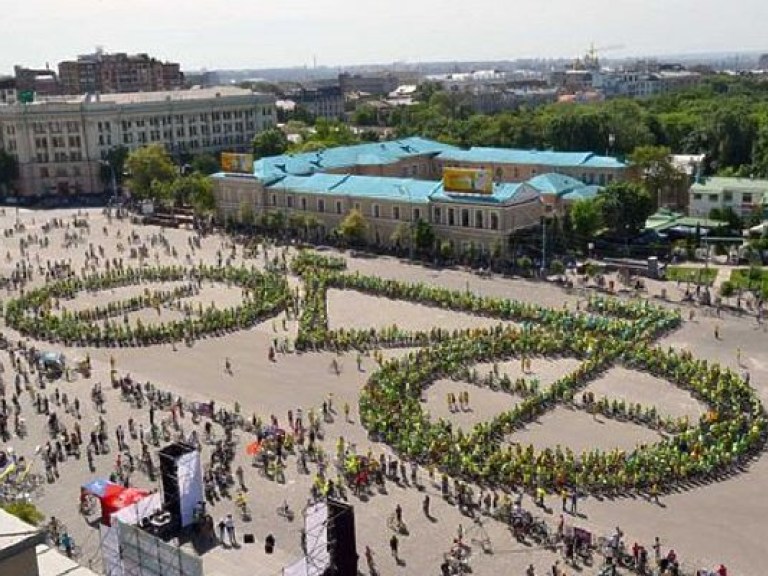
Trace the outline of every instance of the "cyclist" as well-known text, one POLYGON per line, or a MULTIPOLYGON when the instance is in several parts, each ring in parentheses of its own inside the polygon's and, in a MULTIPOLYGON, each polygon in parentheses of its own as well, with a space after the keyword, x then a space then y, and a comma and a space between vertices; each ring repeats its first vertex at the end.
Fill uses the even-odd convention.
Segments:
POLYGON ((235 503, 237 507, 240 511, 242 515, 245 515, 247 511, 247 499, 244 493, 241 490, 237 492, 235 499, 235 503))

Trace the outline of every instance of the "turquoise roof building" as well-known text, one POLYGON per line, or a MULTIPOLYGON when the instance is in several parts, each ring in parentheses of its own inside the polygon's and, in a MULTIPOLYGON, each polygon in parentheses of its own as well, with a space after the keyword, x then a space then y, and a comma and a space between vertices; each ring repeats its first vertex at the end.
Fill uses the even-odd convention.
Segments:
POLYGON ((262 158, 254 163, 254 174, 265 180, 273 179, 284 175, 307 176, 319 172, 343 169, 350 169, 360 166, 384 166, 393 164, 409 158, 420 156, 435 156, 442 152, 456 149, 455 147, 419 137, 411 137, 406 139, 338 147, 303 153, 291 154, 262 158))

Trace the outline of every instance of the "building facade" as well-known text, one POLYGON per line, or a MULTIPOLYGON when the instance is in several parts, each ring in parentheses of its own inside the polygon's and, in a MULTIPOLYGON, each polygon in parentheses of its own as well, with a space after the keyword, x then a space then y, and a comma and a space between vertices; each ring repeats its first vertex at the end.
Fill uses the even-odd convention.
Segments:
POLYGON ((12 77, 0 77, 0 105, 15 104, 17 100, 16 80, 12 77))
POLYGON ((631 171, 627 165, 615 158, 586 152, 557 152, 477 147, 473 147, 468 150, 458 149, 447 150, 437 155, 434 160, 434 175, 441 174, 446 167, 480 168, 489 170, 495 182, 520 182, 532 179, 539 175, 550 173, 564 174, 589 185, 605 186, 612 183, 626 180, 632 177, 631 171))
POLYGON ((276 124, 275 98, 232 87, 215 88, 183 91, 82 96, 74 98, 61 98, 0 107, 0 147, 15 157, 19 164, 20 177, 16 185, 18 195, 31 196, 55 194, 87 194, 104 192, 105 186, 100 177, 102 162, 111 149, 122 146, 130 150, 150 144, 162 144, 176 158, 182 153, 194 154, 224 150, 249 151, 254 135, 276 124))
POLYGON ((55 71, 48 68, 42 69, 32 69, 19 66, 14 66, 14 72, 17 94, 26 93, 37 96, 47 96, 58 95, 61 93, 57 75, 55 71))
POLYGON ((342 91, 339 86, 321 86, 314 88, 301 88, 286 94, 286 98, 307 111, 313 118, 323 118, 331 120, 340 120, 344 118, 345 114, 345 103, 342 91))
POLYGON ((768 180, 717 177, 713 177, 693 184, 690 189, 689 216, 707 218, 713 209, 731 209, 741 217, 746 217, 758 212, 763 219, 768 218, 768 180))
POLYGON ((455 253, 472 251, 482 254, 507 252, 509 233, 538 225, 544 212, 539 193, 525 183, 495 185, 491 194, 468 194, 445 191, 442 182, 406 178, 352 175, 348 174, 317 174, 307 177, 286 176, 275 181, 265 182, 253 175, 217 174, 212 177, 218 216, 222 221, 241 221, 246 211, 257 218, 270 213, 280 213, 288 224, 298 215, 316 222, 314 236, 320 242, 337 227, 351 210, 358 210, 367 221, 366 239, 369 243, 384 246, 408 243, 407 235, 419 220, 430 223, 438 241, 448 241, 455 253), (400 234, 405 229, 405 238, 400 234))
POLYGON ((362 93, 378 96, 387 95, 398 87, 399 83, 399 79, 395 76, 390 74, 384 75, 365 75, 345 73, 340 73, 338 76, 339 85, 343 94, 362 93))
POLYGON ((617 160, 586 153, 555 153, 486 148, 462 149, 418 137, 399 140, 333 148, 314 152, 262 158, 254 164, 253 174, 218 174, 213 179, 218 213, 221 220, 240 219, 244 210, 257 216, 272 212, 282 212, 286 223, 296 214, 311 216, 318 225, 318 239, 333 230, 352 209, 358 209, 369 223, 367 241, 381 245, 391 244, 398 228, 422 220, 431 223, 438 239, 451 242, 455 250, 485 252, 505 251, 510 233, 537 225, 543 215, 563 213, 572 201, 595 196, 601 185, 630 178, 631 173, 627 166, 617 160), (494 178, 486 192, 459 192, 444 189, 444 171, 450 168, 467 168, 481 170, 494 178), (570 172, 584 178, 570 177, 570 172))
POLYGON ((144 54, 129 55, 124 53, 109 54, 98 51, 94 54, 78 56, 77 60, 60 62, 58 66, 60 89, 62 94, 113 93, 168 91, 183 88, 184 79, 179 63, 163 62, 144 54))

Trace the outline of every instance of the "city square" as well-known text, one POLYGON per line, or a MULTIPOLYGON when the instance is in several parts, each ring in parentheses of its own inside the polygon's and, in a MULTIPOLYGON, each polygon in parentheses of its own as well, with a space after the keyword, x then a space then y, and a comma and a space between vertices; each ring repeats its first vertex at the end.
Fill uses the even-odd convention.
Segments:
MULTIPOLYGON (((129 420, 149 431, 149 412, 126 401, 114 378, 150 384, 188 403, 212 403, 242 415, 243 420, 288 428, 288 412, 322 420, 316 441, 328 458, 327 477, 337 482, 337 451, 400 460, 408 473, 359 497, 348 487, 345 496, 354 507, 360 572, 368 573, 364 551, 370 546, 378 574, 436 574, 459 533, 471 552, 469 564, 475 574, 523 574, 530 564, 542 575, 557 561, 565 573, 598 574, 603 563, 597 554, 590 566, 568 567, 560 551, 513 538, 510 527, 487 513, 477 523, 441 492, 441 473, 473 483, 475 499, 485 488, 502 494, 501 471, 492 467, 515 447, 533 446, 536 451, 613 454, 631 452, 641 444, 651 459, 654 448, 709 417, 705 389, 694 395, 652 370, 691 357, 732 370, 734 393, 750 396, 736 381, 748 373, 756 402, 767 402, 768 351, 764 327, 754 317, 707 314, 681 307, 682 288, 647 280, 647 305, 628 290, 615 301, 587 286, 566 291, 553 283, 475 274, 465 270, 430 268, 393 259, 328 251, 302 257, 295 248, 265 243, 249 249, 223 235, 137 225, 96 210, 32 212, 7 209, 0 222, 5 231, 2 275, 9 278, 24 265, 34 272, 25 286, 6 285, 4 333, 9 342, 65 355, 68 368, 87 358, 90 375, 73 369, 39 390, 35 373, 28 386, 53 400, 57 392, 80 400, 81 418, 51 404, 68 429, 79 421, 86 435, 104 419, 112 449, 95 457, 93 473, 83 458, 66 457, 54 482, 44 482, 33 500, 42 512, 63 522, 79 547, 79 562, 100 572, 99 537, 93 518, 79 514, 80 485, 116 471, 115 429, 129 420), (8 316, 9 301, 36 298, 34 290, 57 283, 56 264, 78 277, 99 279, 37 300, 35 311, 8 316), (390 553, 390 519, 400 505, 408 535, 400 535, 397 559, 390 553), (457 432, 471 461, 440 443, 457 432), (105 412, 100 415, 90 397, 94 385, 101 384, 105 412), (607 400, 606 407, 587 410, 585 392, 607 400), (383 386, 406 392, 392 400, 383 386), (424 496, 430 496, 429 516, 423 512, 424 496), (610 406, 612 401, 624 402, 620 413, 610 406), (115 268, 137 270, 121 277, 115 268), (456 407, 451 398, 469 396, 456 407), (668 300, 656 298, 665 287, 668 300)), ((561 493, 538 476, 545 493, 543 506, 534 505, 536 486, 523 469, 509 488, 523 488, 522 507, 554 528, 559 521, 608 539, 620 526, 628 549, 637 541, 649 550, 658 536, 664 556, 673 548, 687 573, 724 564, 735 574, 761 573, 760 538, 768 471, 762 452, 763 430, 734 466, 717 464, 712 475, 665 482, 670 473, 661 467, 655 481, 621 470, 603 486, 579 469, 563 464, 568 486, 578 494, 578 511, 562 512, 561 493)), ((281 478, 272 479, 245 449, 257 436, 239 427, 234 464, 242 467, 250 518, 244 522, 232 497, 208 505, 214 520, 234 514, 238 545, 212 544, 202 555, 206 574, 277 574, 301 555, 302 514, 319 466, 312 461, 306 474, 289 451, 281 478), (275 512, 285 501, 296 514, 292 522, 275 512), (263 543, 269 533, 276 540, 276 552, 265 555, 263 543), (246 532, 255 535, 256 544, 243 544, 246 532)), ((29 392, 19 396, 28 434, 5 445, 34 462, 32 473, 47 476, 34 448, 51 440, 44 415, 36 414, 29 392)), ((204 423, 166 408, 157 415, 170 439, 204 433, 204 423)), ((6 349, 3 354, 5 396, 10 397, 16 375, 6 349)), ((160 485, 138 470, 129 476, 131 484, 151 491, 160 485)), ((225 434, 215 423, 211 441, 202 442, 202 462, 207 466, 214 441, 225 434)), ((139 441, 127 438, 132 454, 139 454, 139 441)))

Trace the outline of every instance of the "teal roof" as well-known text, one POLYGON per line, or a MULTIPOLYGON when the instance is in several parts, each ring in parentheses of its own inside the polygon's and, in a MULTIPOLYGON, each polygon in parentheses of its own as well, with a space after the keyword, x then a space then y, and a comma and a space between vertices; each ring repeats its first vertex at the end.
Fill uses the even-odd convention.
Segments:
POLYGON ((459 162, 512 164, 529 165, 544 165, 554 167, 614 168, 626 168, 626 164, 613 157, 599 156, 589 152, 561 152, 530 150, 478 147, 474 147, 467 150, 453 149, 442 152, 438 155, 439 159, 459 162))
POLYGON ((553 195, 562 196, 585 187, 585 184, 581 181, 565 175, 554 173, 548 173, 534 177, 526 182, 544 195, 553 195))
POLYGON ((536 200, 539 196, 539 192, 533 188, 523 183, 494 183, 492 194, 473 194, 446 192, 440 182, 440 187, 432 194, 430 198, 435 201, 462 203, 485 204, 520 203, 536 200))
POLYGON ((588 200, 593 199, 597 197, 602 187, 595 185, 587 185, 575 190, 568 192, 564 195, 565 200, 569 201, 588 200))
POLYGON ((297 193, 347 195, 352 197, 367 198, 425 204, 432 201, 485 204, 516 203, 536 200, 538 192, 531 187, 520 183, 494 184, 493 194, 468 194, 445 192, 441 181, 431 181, 402 178, 329 174, 318 173, 311 176, 286 176, 266 186, 267 188, 281 191, 289 190, 297 193))
POLYGON ((690 188, 697 192, 703 192, 718 193, 725 190, 735 190, 754 191, 768 193, 768 180, 744 178, 720 177, 710 177, 702 181, 696 182, 690 188))
POLYGON ((660 232, 676 227, 681 227, 694 228, 698 226, 702 228, 717 228, 722 226, 727 223, 721 221, 707 218, 689 217, 681 213, 664 208, 660 208, 657 212, 649 216, 645 224, 645 228, 654 230, 660 232))
POLYGON ((347 168, 360 165, 384 165, 391 164, 406 158, 424 155, 436 155, 441 152, 454 149, 452 146, 419 137, 412 137, 398 140, 338 147, 306 153, 291 154, 262 158, 254 163, 254 173, 265 180, 286 175, 301 175, 308 176, 314 173, 332 169, 347 168))
POLYGON ((298 193, 347 195, 355 197, 389 200, 400 200, 415 203, 427 203, 432 192, 441 186, 439 182, 399 178, 328 174, 318 173, 308 177, 294 176, 287 176, 267 186, 268 189, 283 190, 290 190, 298 193))

